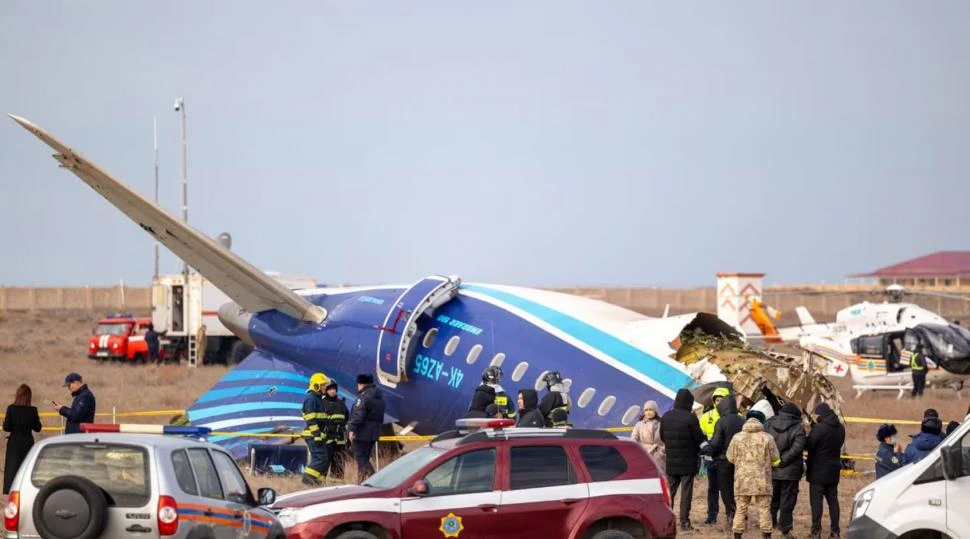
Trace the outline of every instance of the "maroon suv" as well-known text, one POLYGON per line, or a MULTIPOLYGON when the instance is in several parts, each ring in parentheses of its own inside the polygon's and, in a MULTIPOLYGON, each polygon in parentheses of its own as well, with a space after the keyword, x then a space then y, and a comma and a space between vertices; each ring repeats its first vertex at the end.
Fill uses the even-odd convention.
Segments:
POLYGON ((279 498, 273 507, 289 538, 368 539, 538 537, 592 539, 663 538, 677 535, 666 478, 639 444, 604 431, 576 429, 511 429, 512 420, 460 420, 460 427, 479 427, 475 432, 451 431, 389 464, 361 485, 338 486, 294 493, 279 498))

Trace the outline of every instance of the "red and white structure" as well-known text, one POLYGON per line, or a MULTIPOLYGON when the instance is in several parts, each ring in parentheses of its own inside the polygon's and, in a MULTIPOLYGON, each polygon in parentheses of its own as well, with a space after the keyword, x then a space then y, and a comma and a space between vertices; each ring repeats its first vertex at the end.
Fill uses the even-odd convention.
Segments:
POLYGON ((765 273, 717 273, 717 314, 719 318, 743 331, 745 335, 758 335, 761 331, 750 316, 750 302, 747 298, 753 296, 762 297, 763 281, 765 273))

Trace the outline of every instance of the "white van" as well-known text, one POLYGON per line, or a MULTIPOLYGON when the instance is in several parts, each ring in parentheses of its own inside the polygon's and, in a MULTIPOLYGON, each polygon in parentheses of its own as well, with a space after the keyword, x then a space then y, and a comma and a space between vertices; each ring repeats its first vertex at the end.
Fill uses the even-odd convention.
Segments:
POLYGON ((970 433, 970 414, 961 426, 944 439, 942 443, 920 461, 905 466, 866 486, 856 495, 848 531, 848 538, 937 538, 970 539, 970 433))

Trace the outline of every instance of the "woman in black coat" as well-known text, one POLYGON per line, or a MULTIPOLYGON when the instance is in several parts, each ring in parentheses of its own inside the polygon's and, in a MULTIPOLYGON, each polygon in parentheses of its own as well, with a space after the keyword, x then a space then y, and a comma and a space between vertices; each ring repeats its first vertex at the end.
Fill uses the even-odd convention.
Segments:
POLYGON ((812 536, 820 534, 823 509, 823 497, 828 506, 830 515, 830 532, 836 536, 840 534, 840 511, 837 489, 840 477, 841 463, 841 450, 845 440, 845 430, 838 417, 828 404, 822 402, 815 407, 814 414, 817 421, 812 427, 807 439, 807 478, 810 488, 810 502, 812 518, 812 536))
POLYGON ((3 430, 10 433, 7 442, 4 475, 3 494, 8 494, 15 475, 34 442, 31 431, 40 432, 42 428, 37 408, 31 405, 32 391, 28 385, 22 383, 16 391, 14 403, 8 406, 3 423, 3 430))
POLYGON ((660 436, 665 445, 666 453, 666 471, 670 488, 672 501, 676 499, 678 489, 683 485, 680 503, 680 527, 684 532, 693 529, 689 519, 692 501, 694 479, 699 470, 699 452, 702 443, 706 443, 706 438, 700 428, 699 419, 692 410, 694 398, 688 389, 680 389, 676 395, 673 408, 661 417, 660 436))

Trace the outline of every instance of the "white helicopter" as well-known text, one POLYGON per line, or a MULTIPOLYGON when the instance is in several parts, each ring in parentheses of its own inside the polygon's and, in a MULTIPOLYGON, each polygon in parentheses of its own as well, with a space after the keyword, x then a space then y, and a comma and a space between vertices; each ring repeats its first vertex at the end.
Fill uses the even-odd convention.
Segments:
POLYGON ((926 385, 933 387, 951 387, 959 391, 970 376, 970 331, 957 323, 952 324, 938 314, 914 303, 905 303, 901 300, 908 295, 921 295, 970 301, 966 296, 926 291, 909 291, 895 284, 872 294, 885 294, 889 300, 880 303, 862 302, 839 310, 833 323, 818 323, 805 307, 796 307, 796 313, 800 322, 799 326, 775 328, 770 319, 779 319, 779 313, 759 301, 752 301, 752 318, 759 320, 765 342, 795 342, 801 348, 819 355, 833 362, 827 374, 838 376, 851 375, 857 399, 866 390, 896 390, 900 399, 911 386, 910 359, 912 351, 921 345, 930 358, 926 385))

